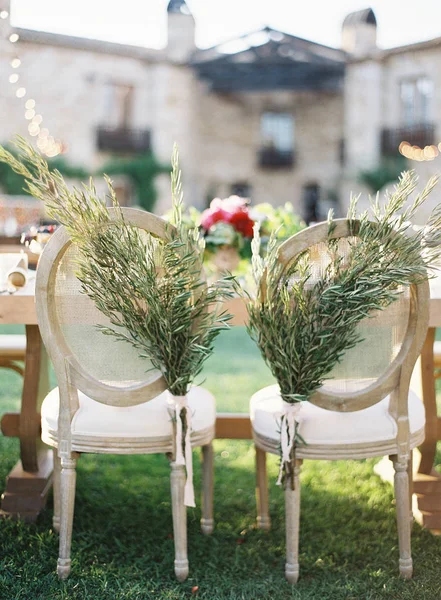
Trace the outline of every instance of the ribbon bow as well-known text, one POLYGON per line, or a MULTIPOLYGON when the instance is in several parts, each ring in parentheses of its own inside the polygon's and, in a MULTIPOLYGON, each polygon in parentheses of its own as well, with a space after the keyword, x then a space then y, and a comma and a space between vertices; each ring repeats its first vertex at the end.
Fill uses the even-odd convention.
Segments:
POLYGON ((297 394, 292 397, 297 399, 295 402, 291 403, 283 401, 283 411, 277 416, 281 416, 281 448, 282 454, 278 478, 276 484, 281 486, 285 465, 291 461, 291 453, 294 446, 296 434, 296 425, 301 422, 301 416, 298 416, 302 406, 302 401, 307 399, 306 397, 297 394))
POLYGON ((185 465, 186 469, 187 477, 184 490, 184 504, 187 506, 195 507, 195 502, 193 482, 192 450, 190 437, 191 435, 191 415, 188 403, 187 396, 175 396, 169 392, 169 404, 171 404, 176 417, 176 435, 175 444, 176 452, 175 463, 178 465, 185 465), (182 424, 181 413, 184 409, 184 414, 183 418, 185 422, 186 429, 185 434, 184 445, 182 438, 182 424))

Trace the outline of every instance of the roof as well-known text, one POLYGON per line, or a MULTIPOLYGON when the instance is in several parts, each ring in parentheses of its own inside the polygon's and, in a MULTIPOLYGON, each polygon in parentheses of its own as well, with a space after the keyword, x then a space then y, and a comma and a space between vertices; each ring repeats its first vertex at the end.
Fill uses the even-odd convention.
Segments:
POLYGON ((395 47, 383 49, 377 49, 374 54, 370 54, 366 56, 353 57, 351 56, 348 57, 348 62, 353 63, 360 63, 375 58, 375 60, 382 61, 386 60, 391 56, 402 54, 434 49, 439 49, 441 46, 441 37, 436 37, 436 38, 395 47))
POLYGON ((161 51, 144 47, 116 43, 93 39, 72 36, 35 30, 18 28, 13 29, 18 34, 21 41, 52 46, 56 46, 94 52, 124 56, 152 61, 160 61, 163 57, 161 51))
POLYGON ((206 50, 199 50, 194 53, 191 62, 201 79, 208 81, 214 91, 250 91, 282 89, 336 91, 341 87, 347 55, 344 51, 336 49, 265 27, 258 31, 248 34, 206 50))
POLYGON ((351 13, 346 16, 343 22, 343 27, 356 25, 361 24, 367 24, 377 26, 377 23, 374 11, 370 8, 360 10, 351 13))

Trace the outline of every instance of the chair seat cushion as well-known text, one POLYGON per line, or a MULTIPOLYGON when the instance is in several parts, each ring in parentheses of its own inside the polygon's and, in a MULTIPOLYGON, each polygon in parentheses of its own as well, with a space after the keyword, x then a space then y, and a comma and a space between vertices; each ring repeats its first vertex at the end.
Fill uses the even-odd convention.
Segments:
POLYGON ((24 360, 25 356, 26 346, 26 336, 18 334, 2 334, 0 337, 0 358, 7 358, 11 360, 24 360))
MULTIPOLYGON (((96 401, 78 390, 79 408, 72 421, 72 434, 82 436, 124 438, 154 438, 171 437, 173 430, 171 416, 168 409, 167 399, 168 393, 164 392, 152 400, 145 403, 129 407, 118 407, 106 405, 96 401)), ((192 428, 194 432, 202 431, 215 425, 216 416, 215 399, 212 394, 202 387, 192 387, 188 395, 188 400, 192 416, 192 428)), ((59 389, 55 388, 47 396, 43 402, 41 410, 42 430, 56 432, 58 427, 59 401, 59 389)))
MULTIPOLYGON (((369 442, 380 442, 395 439, 397 432, 396 422, 389 413, 389 395, 382 400, 369 408, 354 412, 338 412, 324 409, 305 401, 300 412, 301 420, 299 427, 299 432, 307 444, 329 445, 354 444, 369 442)), ((282 401, 278 385, 273 385, 262 389, 252 396, 250 403, 250 414, 253 428, 257 434, 272 440, 278 440, 280 436, 280 414, 282 410, 282 401)), ((425 422, 425 412, 423 402, 410 390, 409 395, 409 418, 411 435, 424 428, 425 422)))

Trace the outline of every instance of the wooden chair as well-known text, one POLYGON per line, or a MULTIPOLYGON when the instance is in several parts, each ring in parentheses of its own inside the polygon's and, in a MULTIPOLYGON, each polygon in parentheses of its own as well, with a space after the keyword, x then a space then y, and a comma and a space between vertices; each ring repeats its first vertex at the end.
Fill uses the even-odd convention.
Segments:
MULTIPOLYGON (((64 228, 60 226, 41 255, 36 282, 36 309, 42 337, 54 367, 59 387, 49 393, 42 405, 42 440, 54 449, 54 528, 60 532, 59 557, 57 571, 60 578, 66 578, 70 572, 71 562, 70 555, 74 508, 77 460, 81 452, 125 454, 143 454, 164 453, 170 458, 172 508, 175 552, 175 574, 181 582, 188 576, 186 513, 184 503, 185 467, 175 461, 174 426, 164 379, 159 371, 149 370, 149 363, 130 345, 103 334, 97 329, 96 324, 109 324, 90 299, 80 292, 81 284, 75 276, 77 249, 70 241, 64 228)), ((193 387, 187 396, 192 418, 191 446, 202 446, 203 462, 203 486, 202 531, 210 534, 213 528, 213 460, 212 443, 215 425, 215 400, 209 392, 199 387, 193 387)), ((164 240, 166 223, 159 218, 140 210, 122 209, 127 222, 164 240)))
MULTIPOLYGON (((298 553, 299 536, 300 490, 299 474, 303 459, 335 460, 364 458, 389 455, 395 468, 394 485, 395 489, 399 546, 399 571, 404 578, 412 577, 411 538, 411 491, 412 487, 411 450, 424 440, 425 413, 422 402, 409 388, 411 373, 426 336, 428 317, 429 287, 427 281, 404 292, 399 299, 386 309, 363 321, 359 327, 364 340, 347 352, 332 373, 333 379, 327 381, 300 410, 299 431, 306 443, 297 445, 294 474, 295 484, 293 490, 289 480, 285 492, 286 520, 286 577, 291 584, 296 582, 299 574, 298 553)), ((253 433, 256 449, 258 521, 259 528, 270 529, 266 468, 266 452, 280 455, 280 415, 283 408, 278 386, 268 386, 252 396, 250 409, 253 433)), ((319 279, 327 263, 325 250, 329 224, 324 223, 298 233, 281 245, 279 255, 282 262, 287 265, 300 253, 308 249, 314 263, 312 278, 319 279)), ((339 250, 343 255, 348 249, 348 222, 342 219, 336 221, 337 226, 332 236, 339 239, 339 250)))

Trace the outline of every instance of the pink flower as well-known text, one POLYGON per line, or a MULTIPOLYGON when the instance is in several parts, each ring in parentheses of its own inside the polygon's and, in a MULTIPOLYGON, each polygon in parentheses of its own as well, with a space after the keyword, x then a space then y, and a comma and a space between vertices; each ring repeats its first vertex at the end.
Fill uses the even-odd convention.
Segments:
POLYGON ((207 231, 215 224, 219 222, 230 223, 236 231, 247 237, 252 237, 254 221, 250 218, 247 206, 246 200, 237 196, 231 196, 225 199, 216 198, 210 203, 210 207, 203 212, 201 216, 201 225, 207 231))

